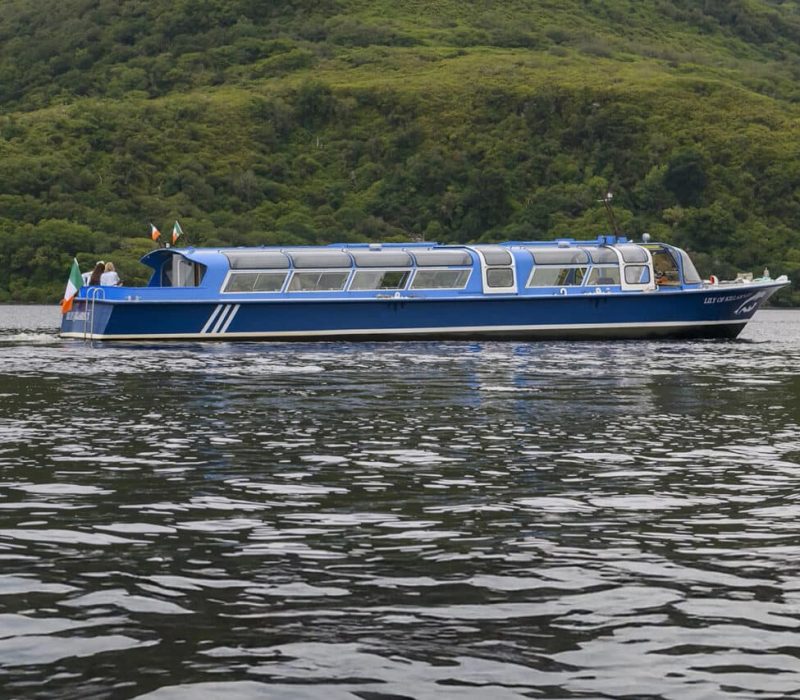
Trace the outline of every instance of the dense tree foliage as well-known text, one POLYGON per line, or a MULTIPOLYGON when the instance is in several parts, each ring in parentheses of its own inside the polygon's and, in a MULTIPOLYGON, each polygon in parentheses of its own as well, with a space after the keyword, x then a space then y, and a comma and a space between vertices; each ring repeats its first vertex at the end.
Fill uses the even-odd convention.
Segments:
POLYGON ((630 236, 644 232, 690 249, 704 274, 731 275, 737 270, 790 274, 798 286, 777 301, 800 303, 800 11, 794 3, 762 0, 568 0, 550 4, 512 0, 501 4, 373 0, 4 0, 0 13, 0 301, 57 301, 74 254, 86 269, 98 258, 114 259, 125 281, 143 281, 137 258, 150 247, 148 221, 168 231, 179 218, 190 243, 217 245, 288 244, 365 240, 491 241, 569 236, 591 239, 608 228, 599 199, 611 189, 618 218, 630 236))

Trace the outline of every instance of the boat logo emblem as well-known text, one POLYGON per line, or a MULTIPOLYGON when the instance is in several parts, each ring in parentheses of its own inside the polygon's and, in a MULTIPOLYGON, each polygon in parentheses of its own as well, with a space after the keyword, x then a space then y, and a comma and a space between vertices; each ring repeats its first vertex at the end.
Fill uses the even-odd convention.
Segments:
POLYGON ((734 312, 735 315, 749 314, 755 310, 759 304, 757 303, 767 293, 764 291, 759 291, 751 296, 740 305, 734 312))

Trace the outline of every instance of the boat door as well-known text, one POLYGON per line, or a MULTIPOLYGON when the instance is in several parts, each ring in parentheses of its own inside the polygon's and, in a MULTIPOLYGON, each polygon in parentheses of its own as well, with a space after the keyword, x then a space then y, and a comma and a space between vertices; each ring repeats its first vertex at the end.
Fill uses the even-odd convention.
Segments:
POLYGON ((205 271, 205 267, 178 254, 173 254, 170 277, 172 287, 194 287, 199 286, 205 271))
POLYGON ((648 250, 641 246, 633 244, 622 244, 613 246, 619 258, 621 270, 621 287, 623 291, 650 291, 656 289, 653 268, 652 256, 648 250))
POLYGON ((478 254, 481 268, 482 288, 484 294, 517 294, 516 274, 513 256, 507 248, 497 245, 481 245, 469 247, 478 254))

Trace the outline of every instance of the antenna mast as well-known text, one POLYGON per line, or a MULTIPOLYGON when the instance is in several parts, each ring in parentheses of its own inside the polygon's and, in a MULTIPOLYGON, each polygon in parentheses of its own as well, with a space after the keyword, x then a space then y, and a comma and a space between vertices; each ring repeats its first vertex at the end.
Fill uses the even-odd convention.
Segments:
POLYGON ((614 235, 618 237, 622 234, 618 224, 611 205, 611 202, 613 198, 613 195, 610 191, 600 200, 603 204, 607 215, 614 235))

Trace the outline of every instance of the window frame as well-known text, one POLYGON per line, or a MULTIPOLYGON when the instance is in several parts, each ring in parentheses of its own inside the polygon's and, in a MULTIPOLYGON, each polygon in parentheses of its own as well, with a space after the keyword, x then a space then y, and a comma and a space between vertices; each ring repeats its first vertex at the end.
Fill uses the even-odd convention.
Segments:
POLYGON ((591 266, 587 264, 577 265, 566 265, 554 264, 552 265, 544 264, 534 265, 524 287, 527 289, 548 288, 573 287, 578 287, 583 286, 587 275, 587 271, 591 266), (580 282, 576 283, 557 282, 552 284, 533 284, 537 270, 582 270, 581 278, 580 282))
POLYGON ((272 268, 260 270, 248 269, 230 269, 223 282, 220 294, 278 294, 282 292, 286 285, 290 270, 284 270, 272 268), (283 282, 278 290, 229 290, 228 287, 234 277, 248 275, 262 275, 260 274, 279 275, 283 275, 283 282))
POLYGON ((455 290, 462 290, 466 288, 471 278, 473 269, 469 267, 458 267, 454 268, 446 267, 425 267, 414 269, 414 273, 409 281, 407 289, 420 291, 455 290), (420 287, 415 286, 417 278, 421 273, 425 274, 430 273, 438 273, 440 272, 446 272, 467 273, 463 285, 459 286, 420 287))
POLYGON ((596 264, 591 267, 585 279, 585 286, 593 287, 606 286, 620 286, 622 283, 622 279, 623 273, 619 264, 614 265, 606 263, 607 264, 596 264), (610 282, 590 281, 591 277, 595 271, 601 272, 606 270, 612 270, 616 271, 617 277, 616 281, 610 282))
POLYGON ((702 279, 693 262, 688 254, 682 249, 676 248, 681 258, 680 271, 683 284, 702 284, 702 279))
POLYGON ((384 269, 376 268, 356 268, 347 286, 347 291, 360 292, 375 292, 391 290, 392 291, 401 291, 406 289, 412 276, 413 268, 407 268, 384 269), (358 275, 388 274, 386 273, 400 273, 405 275, 402 285, 398 286, 354 288, 358 275))
POLYGON ((287 282, 284 290, 286 294, 298 294, 319 293, 340 292, 345 290, 352 276, 353 269, 335 268, 308 269, 304 268, 299 269, 293 268, 287 282), (344 274, 342 285, 336 288, 316 289, 292 289, 291 287, 295 278, 304 275, 311 275, 314 274, 320 276, 324 274, 344 274))
POLYGON ((486 271, 486 286, 494 290, 506 290, 514 287, 515 283, 515 278, 513 266, 508 265, 506 266, 487 266, 486 271), (492 284, 490 280, 491 273, 496 273, 499 272, 507 272, 510 276, 510 283, 506 284, 492 284))
POLYGON ((649 265, 642 263, 634 263, 630 264, 626 264, 624 270, 625 285, 649 285, 651 281, 652 277, 649 265), (633 271, 638 270, 638 281, 630 281, 628 278, 629 271, 633 271), (641 279, 642 271, 647 272, 647 278, 644 280, 641 279))

